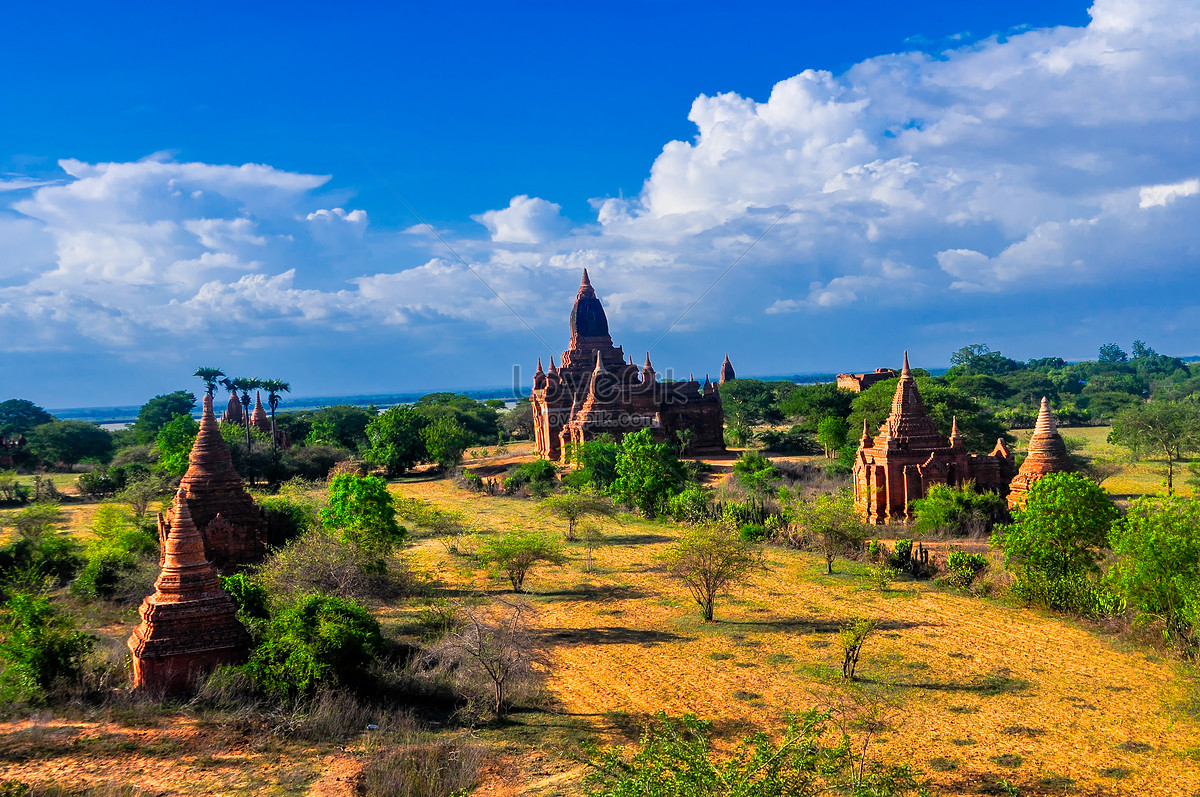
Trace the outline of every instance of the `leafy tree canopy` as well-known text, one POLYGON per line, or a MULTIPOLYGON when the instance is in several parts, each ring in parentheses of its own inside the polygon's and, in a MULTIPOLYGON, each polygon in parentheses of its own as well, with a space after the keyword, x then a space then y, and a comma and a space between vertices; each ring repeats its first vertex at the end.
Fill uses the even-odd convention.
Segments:
POLYGON ((499 426, 499 416, 495 408, 464 395, 442 392, 424 396, 413 406, 416 411, 432 422, 442 418, 450 418, 469 433, 469 438, 466 445, 490 445, 497 441, 499 426))
POLYGON ((462 460, 465 451, 474 439, 471 432, 461 424, 451 415, 442 415, 433 419, 422 429, 421 434, 427 456, 444 469, 458 465, 462 460))
POLYGON ((426 449, 422 432, 429 423, 429 419, 410 406, 394 406, 370 421, 366 428, 366 435, 371 444, 365 455, 370 464, 385 468, 389 476, 395 476, 411 468, 425 457, 426 449))
POLYGON ((952 367, 949 375, 957 376, 962 375, 996 375, 1008 373, 1022 368, 1022 363, 1004 356, 1000 352, 991 350, 986 344, 972 344, 963 347, 950 356, 952 367))
POLYGON ((35 427, 55 420, 54 416, 28 400, 20 399, 10 399, 0 403, 0 437, 15 436, 27 433, 35 427))
POLYGON ((617 502, 637 508, 647 517, 654 517, 666 508, 669 498, 680 489, 685 481, 685 471, 672 446, 654 442, 652 433, 647 428, 626 435, 618 445, 615 464, 615 479, 608 490, 617 502))
POLYGON ((199 423, 188 414, 180 414, 160 429, 155 439, 155 447, 159 454, 158 466, 173 476, 181 476, 187 471, 191 451, 199 430, 199 423))
POLYGON ((38 426, 28 433, 27 438, 31 452, 47 465, 54 466, 60 464, 70 467, 84 460, 107 461, 112 452, 112 439, 109 433, 95 424, 75 420, 69 421, 56 421, 38 426))
POLYGON ((154 442, 159 431, 179 414, 190 414, 196 405, 196 397, 192 392, 181 390, 172 393, 155 396, 140 408, 138 416, 132 427, 140 444, 150 444, 154 442))
POLYGON ((1011 569, 1049 579, 1065 580, 1094 571, 1102 550, 1107 546, 1109 530, 1119 513, 1105 491, 1093 481, 1075 473, 1054 473, 1037 480, 1030 488, 1026 507, 1016 512, 1014 524, 998 527, 991 544, 1004 551, 1007 566, 1011 569))
POLYGON ((321 408, 307 416, 309 430, 305 440, 306 444, 317 444, 332 445, 352 451, 359 451, 368 444, 366 429, 371 420, 375 417, 374 413, 357 406, 344 404, 321 408))
POLYGON ((320 511, 320 518, 325 528, 340 532, 343 540, 369 548, 388 551, 396 544, 403 540, 407 530, 397 524, 393 498, 384 480, 376 476, 361 476, 354 474, 339 474, 330 482, 328 505, 320 511))

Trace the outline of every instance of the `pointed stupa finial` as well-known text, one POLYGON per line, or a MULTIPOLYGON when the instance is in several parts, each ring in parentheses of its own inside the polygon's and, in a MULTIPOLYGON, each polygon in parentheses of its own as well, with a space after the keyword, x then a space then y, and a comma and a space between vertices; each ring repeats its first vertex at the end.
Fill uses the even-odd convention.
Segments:
POLYGON ((558 374, 558 369, 556 365, 554 356, 552 354, 550 357, 550 363, 549 374, 558 374))
POLYGON ((214 417, 213 398, 211 394, 206 393, 203 400, 203 404, 202 419, 206 419, 210 417, 214 417))
POLYGON ((542 361, 539 355, 537 362, 537 367, 535 375, 540 375, 544 374, 542 361))
POLYGON ((1047 435, 1054 435, 1057 431, 1057 425, 1047 397, 1042 397, 1038 417, 1035 425, 1034 434, 1047 435))
POLYGON ((860 448, 868 448, 873 445, 873 441, 869 431, 868 422, 866 417, 864 416, 862 432, 860 439, 860 448))
POLYGON ((904 361, 902 370, 901 375, 903 377, 911 377, 911 371, 909 363, 909 359, 908 350, 905 350, 904 355, 904 361))
POLYGON ((601 351, 597 350, 596 355, 596 361, 593 372, 595 374, 604 373, 605 371, 601 351))
POLYGON ((644 367, 652 370, 650 355, 649 350, 646 353, 645 363, 644 367))
POLYGON ((958 428, 957 419, 956 415, 952 417, 952 427, 950 435, 950 440, 952 447, 960 447, 963 443, 963 439, 958 428))
MULTIPOLYGON (((208 567, 203 539, 192 518, 188 504, 186 488, 181 487, 177 490, 174 502, 174 510, 169 532, 165 541, 162 571, 158 582, 169 583, 170 579, 164 579, 164 574, 169 570, 176 570, 208 567)), ((162 584, 156 584, 161 592, 162 584)))
POLYGON ((583 270, 581 284, 581 288, 591 288, 590 278, 586 266, 583 270))

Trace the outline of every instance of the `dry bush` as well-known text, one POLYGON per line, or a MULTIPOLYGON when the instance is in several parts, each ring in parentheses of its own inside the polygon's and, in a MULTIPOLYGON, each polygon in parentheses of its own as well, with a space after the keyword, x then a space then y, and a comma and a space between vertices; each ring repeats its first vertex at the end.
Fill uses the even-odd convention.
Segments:
POLYGON ((850 475, 830 473, 827 468, 804 462, 781 460, 774 460, 772 464, 781 477, 784 485, 789 487, 806 497, 822 493, 833 493, 850 485, 850 475))
POLYGON ((427 650, 421 659, 431 676, 443 675, 451 678, 458 695, 466 700, 468 713, 485 705, 498 720, 502 720, 511 707, 540 694, 544 673, 550 662, 542 640, 532 627, 533 608, 525 602, 500 599, 490 604, 480 606, 462 605, 458 610, 459 624, 427 650))
POLYGON ((296 539, 267 559, 257 570, 255 578, 274 599, 289 600, 305 593, 321 593, 359 601, 382 600, 412 594, 417 588, 416 579, 404 561, 394 556, 380 557, 353 543, 338 541, 322 531, 312 531, 296 539))
POLYGON ((485 756, 485 747, 460 737, 450 738, 434 738, 422 741, 411 741, 391 747, 374 756, 363 766, 362 793, 370 797, 450 797, 456 794, 464 794, 477 783, 481 766, 485 756))

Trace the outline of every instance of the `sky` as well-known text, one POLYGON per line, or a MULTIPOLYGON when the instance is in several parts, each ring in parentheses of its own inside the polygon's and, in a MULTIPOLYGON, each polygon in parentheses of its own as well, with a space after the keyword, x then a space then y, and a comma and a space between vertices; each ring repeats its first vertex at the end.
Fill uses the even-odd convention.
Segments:
POLYGON ((767 4, 620 2, 601 4, 195 4, 23 4, 5 11, 0 83, 0 394, 54 407, 137 404, 158 393, 197 386, 195 367, 290 381, 297 396, 501 387, 567 347, 569 308, 585 266, 608 312, 614 339, 640 362, 648 349, 657 370, 716 375, 726 351, 742 375, 859 371, 897 365, 907 348, 916 367, 941 368, 961 345, 984 342, 1012 357, 1092 358, 1101 344, 1142 339, 1164 354, 1200 354, 1200 147, 1200 3, 1167 0, 1073 2, 767 4))

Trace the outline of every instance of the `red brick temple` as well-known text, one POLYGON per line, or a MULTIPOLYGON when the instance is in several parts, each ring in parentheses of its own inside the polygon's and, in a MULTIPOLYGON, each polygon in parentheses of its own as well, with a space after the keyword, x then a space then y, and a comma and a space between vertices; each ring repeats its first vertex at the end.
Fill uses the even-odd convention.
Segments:
POLYGON ((973 481, 979 489, 1006 493, 1015 469, 1012 455, 1001 438, 988 455, 971 454, 967 450, 954 418, 950 437, 943 436, 927 412, 910 369, 907 352, 888 418, 873 439, 865 422, 853 469, 854 504, 863 520, 879 524, 911 521, 911 502, 924 497, 929 488, 936 484, 958 485, 973 481))
POLYGON ((1008 498, 1009 507, 1023 507, 1028 497, 1028 492, 1033 483, 1048 474, 1058 472, 1069 472, 1075 469, 1068 454, 1065 443, 1057 429, 1056 423, 1047 398, 1043 397, 1034 431, 1029 442, 1028 453, 1017 474, 1011 481, 1008 498))
MULTIPOLYGON (((686 454, 724 453, 723 412, 717 384, 710 381, 660 382, 647 354, 644 366, 638 367, 612 341, 605 313, 585 270, 570 318, 571 338, 569 348, 562 353, 561 366, 556 366, 552 357, 548 373, 539 360, 531 394, 537 451, 552 460, 560 460, 564 447, 608 434, 618 441, 627 433, 649 428, 657 441, 679 444, 677 433, 690 430, 691 436, 686 454)), ((735 378, 727 355, 721 371, 721 382, 735 378)))
POLYGON ((155 583, 155 592, 144 600, 140 609, 141 621, 128 641, 133 663, 133 687, 157 693, 186 691, 194 678, 224 664, 238 664, 246 660, 251 642, 249 634, 236 617, 236 608, 230 596, 221 588, 218 575, 207 559, 204 541, 190 514, 185 490, 181 487, 176 495, 169 522, 159 524, 168 531, 163 547, 162 569, 155 583))
MULTIPOLYGON (((185 494, 190 515, 200 531, 208 558, 219 571, 259 561, 267 550, 267 526, 262 513, 244 487, 242 478, 234 468, 229 448, 222 436, 214 414, 212 396, 205 395, 200 429, 189 458, 189 468, 179 484, 185 494)), ((168 526, 159 515, 159 540, 165 551, 168 526)))

